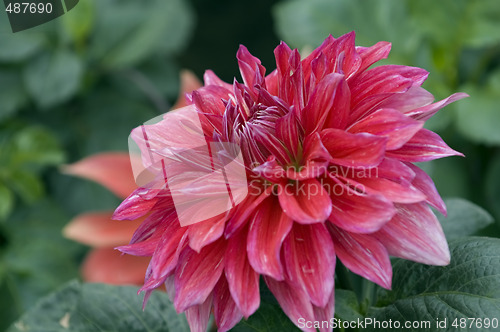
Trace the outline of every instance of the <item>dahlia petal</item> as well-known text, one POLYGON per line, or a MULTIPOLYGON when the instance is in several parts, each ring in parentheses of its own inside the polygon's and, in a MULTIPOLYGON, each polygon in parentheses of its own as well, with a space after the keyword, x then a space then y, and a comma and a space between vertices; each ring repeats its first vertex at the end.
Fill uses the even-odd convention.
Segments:
POLYGON ((272 187, 268 186, 263 190, 260 186, 256 189, 250 184, 249 190, 249 194, 246 199, 242 202, 235 208, 233 213, 229 220, 227 221, 226 226, 224 233, 226 239, 231 237, 235 233, 239 230, 249 221, 250 217, 256 208, 261 204, 263 200, 270 196, 272 192, 272 187))
POLYGON ((197 110, 205 114, 214 115, 223 115, 225 108, 225 106, 222 100, 228 100, 230 91, 227 90, 222 87, 214 85, 209 85, 192 92, 191 97, 193 102, 196 106, 197 110))
POLYGON ((212 86, 210 85, 219 86, 223 88, 224 88, 229 91, 232 91, 233 88, 231 84, 227 83, 222 80, 211 70, 206 70, 203 77, 205 87, 206 86, 212 86))
POLYGON ((120 204, 113 214, 112 219, 117 220, 133 220, 143 216, 146 214, 154 207, 158 200, 158 197, 154 195, 155 190, 150 190, 142 188, 138 188, 120 204))
POLYGON ((246 124, 252 132, 254 139, 266 149, 269 151, 269 154, 275 156, 278 161, 283 164, 289 164, 290 158, 286 151, 285 147, 279 139, 267 130, 261 126, 254 124, 246 124))
POLYGON ((215 321, 220 332, 224 332, 229 330, 233 327, 242 319, 243 315, 234 301, 229 290, 228 284, 224 276, 222 276, 215 286, 214 291, 213 299, 214 307, 214 313, 215 321))
POLYGON ((334 176, 330 175, 330 179, 334 180, 327 184, 331 186, 329 191, 332 195, 332 212, 328 219, 337 226, 349 232, 360 233, 371 233, 378 230, 390 220, 395 213, 393 203, 383 196, 365 193, 354 190, 342 182, 334 176))
POLYGON ((179 259, 179 256, 187 241, 187 229, 184 227, 180 227, 178 223, 173 223, 166 228, 161 237, 154 252, 150 262, 152 279, 159 280, 168 275, 175 269, 179 259))
POLYGON ((374 178, 368 177, 359 179, 358 182, 361 187, 366 190, 367 193, 383 195, 392 202, 403 203, 414 203, 426 200, 426 195, 415 187, 409 182, 402 180, 402 179, 398 182, 383 178, 374 178))
POLYGON ((419 86, 424 82, 428 75, 428 72, 421 68, 415 67, 395 65, 383 65, 371 69, 362 73, 352 80, 349 84, 351 88, 351 92, 353 97, 353 106, 355 106, 362 100, 368 96, 378 94, 390 92, 393 93, 406 91, 409 88, 414 85, 419 86))
POLYGON ((213 295, 211 293, 207 298, 202 304, 193 306, 189 308, 185 312, 186 316, 191 332, 206 332, 211 312, 213 299, 213 295))
POLYGON ((445 236, 439 222, 425 202, 406 205, 397 205, 397 212, 393 219, 374 235, 387 249, 389 254, 398 257, 430 265, 445 265, 449 264, 450 258, 450 254, 445 236))
POLYGON ((327 219, 332 209, 331 200, 326 191, 318 180, 312 178, 292 183, 288 183, 285 185, 280 185, 278 195, 279 201, 282 209, 289 217, 298 222, 304 224, 309 224, 323 221, 327 219))
POLYGON ((331 156, 322 143, 319 133, 315 133, 306 137, 304 141, 303 154, 304 165, 300 166, 298 171, 293 167, 288 168, 286 172, 288 178, 294 180, 303 180, 320 176, 327 170, 331 156))
POLYGON ((137 188, 132 171, 130 157, 129 153, 115 152, 107 152, 90 156, 72 164, 63 166, 61 170, 65 173, 77 176, 94 181, 102 185, 119 197, 124 198, 126 197, 137 188))
MULTIPOLYGON (((304 319, 307 321, 314 321, 314 312, 313 307, 306 292, 300 288, 291 285, 285 281, 277 281, 270 277, 264 277, 264 278, 269 289, 273 294, 284 312, 294 324, 298 326, 299 319, 304 319)), ((302 331, 316 332, 316 328, 304 328, 303 326, 302 331)))
MULTIPOLYGON (((175 273, 175 292, 174 305, 178 313, 182 312, 191 306, 200 304, 204 302, 213 290, 223 271, 224 267, 224 255, 226 243, 222 240, 219 240, 206 246, 198 253, 189 247, 184 248, 179 258, 179 263, 176 268, 175 273)), ((216 298, 213 302, 217 302, 216 298)))
POLYGON ((256 173, 261 177, 271 182, 276 183, 281 183, 284 181, 286 173, 282 166, 277 162, 275 156, 270 156, 266 162, 252 169, 256 173))
POLYGON ((256 85, 265 86, 265 80, 264 82, 265 72, 265 68, 261 65, 261 61, 250 53, 246 47, 240 44, 237 54, 238 63, 241 75, 246 86, 250 88, 250 92, 251 91, 255 93, 254 86, 256 85))
POLYGON ((330 162, 343 166, 370 167, 376 166, 381 162, 384 157, 385 149, 387 138, 381 137, 366 133, 360 133, 356 134, 350 133, 337 129, 325 129, 320 134, 322 142, 325 147, 329 152, 332 158, 330 162))
POLYGON ((306 292, 311 302, 316 306, 323 307, 327 304, 333 289, 334 284, 335 256, 334 246, 331 237, 326 228, 325 224, 321 223, 309 225, 302 225, 295 223, 283 244, 283 255, 285 259, 287 278, 290 284, 302 289, 306 292))
POLYGON ((225 268, 225 274, 232 297, 245 318, 247 318, 257 310, 260 304, 259 279, 259 274, 256 273, 250 264, 247 254, 247 231, 242 231, 237 235, 232 237, 229 241, 225 256, 226 267, 225 268))
POLYGON ((213 217, 201 222, 189 225, 188 230, 189 242, 189 246, 198 253, 205 246, 215 241, 221 237, 223 233, 226 220, 226 212, 217 216, 213 217))
MULTIPOLYGON (((381 108, 388 108, 395 109, 409 116, 411 116, 408 113, 418 108, 431 104, 434 100, 434 96, 429 92, 423 88, 419 86, 413 86, 403 93, 398 93, 394 94, 382 102, 379 106, 381 108)), ((423 121, 425 119, 417 119, 423 121)))
POLYGON ((413 180, 412 185, 426 195, 427 199, 426 201, 444 215, 446 216, 447 212, 445 204, 438 192, 431 178, 422 170, 418 167, 408 162, 407 166, 411 168, 415 172, 416 176, 413 180))
POLYGON ((357 47, 356 49, 358 53, 361 58, 361 64, 358 70, 358 73, 364 72, 367 69, 373 64, 383 59, 387 58, 390 52, 391 48, 391 42, 381 41, 370 47, 357 47))
POLYGON ((336 73, 332 73, 323 78, 312 92, 308 103, 305 108, 302 109, 300 115, 305 131, 306 135, 322 129, 327 117, 334 107, 335 109, 336 115, 348 114, 344 108, 337 111, 338 104, 337 106, 336 100, 343 97, 336 94, 342 94, 342 85, 346 85, 344 79, 344 75, 336 73))
POLYGON ((423 162, 450 156, 463 156, 463 154, 452 149, 444 142, 438 134, 424 128, 418 132, 404 145, 399 149, 391 151, 387 151, 386 155, 406 162, 423 162))
POLYGON ((415 175, 411 168, 409 168, 405 163, 393 158, 389 158, 385 157, 382 161, 376 168, 376 177, 384 178, 389 179, 395 182, 402 181, 410 182, 414 179, 415 175))
POLYGON ((97 247, 112 247, 129 242, 135 230, 143 220, 131 221, 112 221, 112 212, 96 212, 94 213, 86 213, 78 215, 64 227, 63 232, 65 237, 90 246, 97 247))
POLYGON ((149 262, 149 258, 132 256, 128 255, 123 255, 118 251, 111 248, 99 248, 91 251, 85 259, 82 265, 82 278, 87 282, 95 282, 119 285, 140 285, 144 280, 144 276, 149 262))
MULTIPOLYGON (((321 322, 330 322, 334 316, 335 308, 335 295, 333 290, 326 306, 320 307, 313 305, 313 309, 315 318, 315 321, 321 322)), ((323 323, 321 323, 319 330, 321 332, 331 332, 333 328, 331 324, 329 324, 325 327, 323 323)))
POLYGON ((406 115, 418 120, 425 121, 432 117, 437 111, 451 103, 464 98, 469 97, 469 95, 465 93, 456 93, 442 100, 437 102, 430 105, 420 107, 416 109, 406 112, 406 115))
POLYGON ((272 95, 277 96, 279 92, 278 89, 278 71, 275 69, 269 74, 265 77, 266 90, 272 95))
POLYGON ((267 275, 277 280, 283 280, 283 267, 280 258, 280 254, 282 243, 289 232, 293 223, 291 218, 286 214, 276 208, 277 202, 273 199, 267 199, 259 208, 256 212, 250 225, 247 242, 247 250, 249 263, 256 272, 260 274, 267 275))
POLYGON ((299 131, 299 123, 296 115, 293 109, 284 116, 280 118, 276 121, 276 134, 278 138, 282 141, 288 150, 289 153, 293 154, 296 159, 300 140, 299 131))
POLYGON ((353 272, 387 289, 391 289, 392 275, 392 267, 387 250, 382 243, 378 241, 375 237, 368 235, 350 233, 332 225, 328 227, 335 245, 335 252, 337 256, 345 266, 353 272))
POLYGON ((387 137, 386 150, 394 150, 400 148, 418 132, 423 127, 424 123, 421 121, 417 121, 409 117, 394 109, 381 109, 357 122, 348 129, 349 132, 354 133, 359 133, 366 132, 378 136, 387 137))

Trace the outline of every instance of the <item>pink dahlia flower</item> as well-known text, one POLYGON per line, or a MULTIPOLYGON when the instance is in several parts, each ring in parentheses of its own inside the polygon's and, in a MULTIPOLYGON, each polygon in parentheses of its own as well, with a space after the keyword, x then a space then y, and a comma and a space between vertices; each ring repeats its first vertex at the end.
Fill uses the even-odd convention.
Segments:
MULTIPOLYGON (((420 68, 394 65, 370 66, 389 55, 390 43, 380 42, 370 47, 356 47, 354 32, 336 39, 331 36, 303 60, 298 52, 281 43, 274 51, 277 69, 267 75, 260 61, 242 45, 236 54, 243 82, 225 83, 210 70, 205 73, 203 87, 188 95, 189 109, 197 112, 207 143, 230 142, 240 147, 248 181, 248 193, 240 203, 229 208, 227 212, 187 226, 181 226, 169 188, 149 184, 134 191, 115 211, 114 219, 135 219, 150 213, 132 237, 130 244, 119 248, 123 253, 151 258, 142 289, 147 294, 164 283, 178 312, 185 312, 192 331, 204 331, 212 310, 219 331, 226 331, 255 312, 260 304, 259 281, 261 276, 291 321, 297 324, 300 317, 309 321, 330 319, 334 314, 334 279, 336 256, 350 270, 386 288, 391 288, 392 272, 389 255, 433 265, 447 265, 450 259, 448 247, 440 225, 429 206, 446 214, 446 208, 431 179, 413 163, 461 154, 448 147, 437 134, 423 128, 424 122, 446 105, 467 96, 461 92, 433 104, 433 95, 421 87, 429 73, 420 68)), ((134 129, 132 136, 141 150, 145 169, 153 167, 151 154, 161 155, 170 143, 188 140, 188 130, 170 121, 165 120, 134 129)), ((213 184, 207 181, 205 190, 209 192, 213 184)))

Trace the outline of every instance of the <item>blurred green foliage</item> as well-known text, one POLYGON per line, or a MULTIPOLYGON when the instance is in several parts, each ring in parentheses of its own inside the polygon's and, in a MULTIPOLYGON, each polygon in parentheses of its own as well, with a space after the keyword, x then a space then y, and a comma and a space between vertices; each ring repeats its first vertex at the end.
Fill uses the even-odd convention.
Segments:
MULTIPOLYGON (((57 167, 65 162, 73 162, 96 152, 127 149, 127 138, 132 128, 167 111, 177 97, 180 68, 192 69, 200 78, 205 69, 212 69, 226 81, 239 77, 235 53, 240 42, 261 60, 269 72, 275 68, 273 51, 280 38, 306 52, 319 45, 329 33, 335 37, 355 29, 358 45, 369 46, 381 40, 393 42, 392 51, 387 62, 423 67, 431 73, 424 86, 439 99, 458 91, 468 92, 472 97, 448 106, 426 125, 435 130, 455 149, 464 153, 466 158, 449 158, 421 165, 430 173, 443 197, 463 197, 478 205, 451 199, 449 224, 453 219, 461 224, 478 222, 468 229, 485 235, 498 237, 500 233, 483 208, 500 220, 500 113, 497 106, 500 99, 500 7, 495 0, 300 0, 278 1, 257 0, 252 2, 193 0, 81 0, 75 8, 60 18, 38 27, 14 34, 2 28, 7 19, 4 11, 0 11, 0 294, 0 331, 8 326, 40 298, 70 279, 78 276, 78 268, 86 249, 62 238, 60 229, 77 213, 90 210, 113 209, 119 202, 112 194, 96 184, 59 174, 57 167)), ((340 291, 338 295, 338 314, 342 319, 367 313, 352 291, 340 291)), ((263 304, 264 311, 237 327, 242 330, 262 327, 275 318, 268 318, 276 303, 263 304)), ((452 237, 471 235, 450 226, 452 237)))

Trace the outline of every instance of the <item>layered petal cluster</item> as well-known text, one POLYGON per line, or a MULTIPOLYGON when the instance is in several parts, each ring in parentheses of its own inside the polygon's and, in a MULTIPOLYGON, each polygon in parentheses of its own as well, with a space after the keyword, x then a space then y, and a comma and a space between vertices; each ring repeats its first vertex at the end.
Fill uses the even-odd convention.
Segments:
MULTIPOLYGON (((226 212, 197 223, 181 227, 168 187, 148 186, 138 188, 115 211, 114 218, 121 220, 147 217, 135 232, 130 244, 119 248, 124 253, 151 258, 142 289, 147 294, 164 283, 178 312, 185 312, 192 331, 204 331, 212 311, 219 330, 226 331, 255 312, 260 304, 259 283, 261 277, 293 323, 298 324, 298 318, 314 321, 331 319, 334 313, 334 277, 336 257, 352 271, 386 288, 391 288, 392 272, 389 255, 428 264, 447 265, 451 257, 440 225, 429 206, 446 214, 446 208, 430 177, 413 163, 461 154, 449 147, 437 134, 423 128, 424 122, 446 105, 467 95, 458 93, 438 102, 421 86, 429 74, 421 68, 392 65, 371 66, 389 55, 390 44, 382 41, 370 47, 356 47, 354 32, 335 39, 331 36, 305 58, 282 42, 275 50, 276 69, 268 74, 260 61, 242 45, 236 54, 243 82, 225 83, 210 70, 204 74, 204 86, 188 95, 189 106, 198 113, 207 143, 232 142, 241 148, 248 178, 248 194, 243 201, 226 212)), ((153 167, 147 153, 161 153, 162 147, 177 139, 190 136, 170 121, 161 121, 156 124, 139 127, 131 133, 143 154, 144 167, 153 167), (149 137, 147 141, 141 138, 146 126, 149 137)))
MULTIPOLYGON (((93 248, 84 259, 81 269, 82 278, 86 281, 120 285, 127 284, 139 285, 143 283, 145 273, 149 264, 149 259, 145 257, 137 257, 129 255, 124 255, 113 248, 128 243, 137 228, 145 218, 140 218, 136 220, 116 222, 112 220, 113 211, 94 211, 83 213, 76 216, 67 224, 63 230, 64 236, 93 248)), ((87 179, 100 184, 122 199, 126 198, 129 194, 137 188, 131 167, 130 154, 123 152, 106 152, 89 156, 77 162, 63 167, 62 171, 67 174, 87 179)), ((180 108, 188 105, 184 95, 198 88, 202 85, 191 71, 182 71, 180 76, 181 86, 179 97, 172 109, 180 108)))

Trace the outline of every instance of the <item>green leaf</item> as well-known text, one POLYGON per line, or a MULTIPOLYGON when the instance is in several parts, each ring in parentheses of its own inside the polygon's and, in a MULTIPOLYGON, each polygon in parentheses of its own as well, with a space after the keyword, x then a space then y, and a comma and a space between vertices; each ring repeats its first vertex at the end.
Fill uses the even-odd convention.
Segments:
POLYGON ((44 192, 43 184, 37 176, 30 172, 17 169, 11 169, 4 180, 8 184, 10 188, 18 194, 25 202, 29 204, 34 202, 42 196, 44 192))
POLYGON ((13 138, 14 151, 11 162, 11 168, 23 167, 27 164, 50 165, 56 165, 62 163, 64 159, 64 155, 62 151, 59 143, 52 133, 43 127, 35 126, 30 126, 18 131, 13 138))
POLYGON ((67 100, 73 96, 78 91, 83 72, 83 65, 78 57, 73 53, 62 49, 57 50, 52 53, 46 53, 35 58, 24 68, 24 78, 27 89, 30 94, 41 108, 48 108, 54 106, 67 100))
POLYGON ((495 71, 489 78, 485 86, 481 86, 469 84, 459 90, 468 92, 470 97, 463 100, 457 103, 456 124, 459 131, 466 137, 475 142, 493 145, 500 145, 500 132, 497 125, 500 121, 500 112, 498 108, 498 95, 500 95, 500 71, 495 71))
POLYGON ((441 214, 436 214, 443 228, 445 234, 448 241, 476 234, 476 233, 494 222, 493 218, 486 210, 462 198, 450 198, 444 200, 447 207, 448 213, 447 217, 442 216, 441 214))
POLYGON ((114 69, 132 66, 155 54, 165 55, 179 52, 186 44, 191 31, 193 18, 190 9, 185 1, 179 0, 155 0, 147 2, 125 1, 118 2, 114 1, 96 1, 96 26, 90 47, 90 51, 93 58, 101 62, 105 67, 114 69))
POLYGON ((19 72, 14 70, 5 69, 1 71, 0 78, 0 121, 14 114, 14 112, 26 104, 27 99, 27 95, 23 87, 22 82, 21 76, 19 72))
MULTIPOLYGON (((403 326, 404 322, 430 321, 432 325, 430 331, 439 331, 444 330, 436 328, 436 319, 442 320, 447 318, 448 330, 457 330, 450 326, 455 318, 496 318, 500 317, 500 251, 500 239, 477 237, 457 240, 450 242, 451 263, 446 267, 430 266, 399 259, 393 265, 393 282, 392 291, 383 291, 379 299, 377 308, 372 308, 367 316, 380 321, 389 321, 398 322, 403 326)), ((472 328, 466 331, 482 331, 482 329, 472 328)), ((368 330, 377 331, 371 326, 368 330)))
POLYGON ((261 280, 260 285, 261 302, 258 310, 253 315, 248 318, 248 320, 243 319, 230 331, 239 332, 253 332, 257 331, 262 332, 277 332, 300 331, 290 320, 284 313, 275 298, 265 285, 265 281, 261 280))
POLYGON ((360 307, 356 295, 353 291, 341 289, 335 289, 335 316, 343 321, 354 321, 363 317, 359 311, 360 307))
POLYGON ((7 216, 8 217, 11 212, 13 208, 14 202, 14 198, 10 190, 1 182, 0 183, 0 221, 4 220, 7 216))
POLYGON ((485 195, 488 206, 491 210, 495 217, 497 223, 496 224, 500 226, 500 206, 498 203, 500 200, 500 154, 497 152, 493 159, 489 163, 485 178, 485 195))
POLYGON ((190 331, 184 315, 178 315, 169 300, 167 294, 157 291, 152 293, 145 311, 142 310, 142 297, 137 295, 137 287, 125 286, 115 286, 100 284, 82 284, 72 281, 56 292, 44 298, 39 302, 8 330, 9 332, 24 331, 45 331, 49 332, 78 331, 139 332, 145 331, 156 332, 166 332, 170 331, 177 332, 190 331))
POLYGON ((396 54, 411 54, 416 52, 420 35, 413 33, 413 27, 409 24, 408 11, 405 1, 387 1, 339 0, 335 1, 327 0, 294 0, 278 3, 273 12, 276 22, 277 34, 286 41, 299 48, 306 46, 316 47, 330 34, 336 37, 351 31, 356 31, 356 45, 370 46, 381 40, 391 41, 396 54))
POLYGON ((0 62, 19 62, 27 59, 33 55, 41 49, 44 43, 44 38, 42 34, 31 33, 26 31, 27 32, 11 33, 0 33, 0 50, 0 62))

